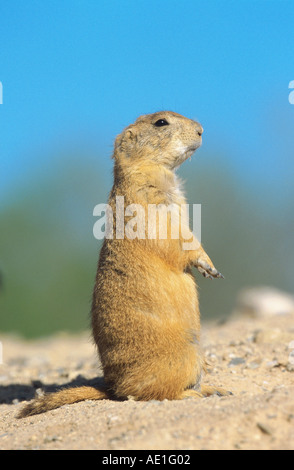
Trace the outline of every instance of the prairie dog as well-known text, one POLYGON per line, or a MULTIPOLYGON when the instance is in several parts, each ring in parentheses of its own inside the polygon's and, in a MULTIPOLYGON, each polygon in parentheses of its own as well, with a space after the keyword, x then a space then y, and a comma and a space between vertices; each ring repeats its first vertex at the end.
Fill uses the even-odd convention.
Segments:
MULTIPOLYGON (((167 237, 161 240, 157 226, 154 238, 143 237, 139 238, 117 237, 117 225, 119 221, 116 212, 116 197, 124 197, 124 208, 134 203, 143 208, 143 215, 147 217, 149 204, 161 207, 172 205, 177 208, 186 203, 175 169, 191 156, 202 143, 202 126, 196 122, 173 112, 158 112, 140 117, 116 137, 113 156, 114 162, 114 182, 108 201, 113 213, 113 238, 105 238, 100 254, 92 303, 92 323, 93 337, 98 350, 104 373, 105 387, 99 388, 86 386, 66 389, 36 399, 21 410, 19 418, 53 409, 65 404, 90 399, 101 399, 113 397, 121 399, 133 398, 137 400, 179 400, 190 396, 198 398, 215 393, 223 395, 228 394, 224 390, 200 385, 205 363, 200 348, 200 317, 196 282, 190 268, 194 265, 205 277, 214 278, 222 277, 200 244, 196 242, 195 249, 184 250, 182 233, 175 239, 171 237, 171 230, 174 223, 170 213, 167 218, 167 237)), ((188 238, 193 241, 193 236, 187 225, 188 238)))

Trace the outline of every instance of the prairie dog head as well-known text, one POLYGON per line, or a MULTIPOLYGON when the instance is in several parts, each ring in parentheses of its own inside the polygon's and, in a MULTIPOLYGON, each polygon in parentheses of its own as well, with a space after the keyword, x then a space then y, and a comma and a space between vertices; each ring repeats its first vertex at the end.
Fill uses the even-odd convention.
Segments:
POLYGON ((171 169, 176 168, 194 153, 197 148, 201 146, 203 129, 199 123, 174 112, 163 111, 152 114, 144 115, 140 116, 135 122, 129 126, 116 138, 115 145, 114 157, 116 161, 128 160, 129 163, 142 160, 153 162, 171 169))

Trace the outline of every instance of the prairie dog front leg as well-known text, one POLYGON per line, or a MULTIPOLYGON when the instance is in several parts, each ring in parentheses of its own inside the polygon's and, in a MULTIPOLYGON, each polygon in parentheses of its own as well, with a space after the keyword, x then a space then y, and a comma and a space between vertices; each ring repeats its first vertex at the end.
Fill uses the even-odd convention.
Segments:
POLYGON ((207 254, 192 232, 190 232, 190 238, 189 242, 185 242, 182 239, 182 246, 183 250, 187 252, 187 263, 197 268, 200 273, 205 277, 209 279, 218 278, 225 278, 215 267, 209 256, 207 254), (190 245, 194 249, 188 250, 187 249, 190 245))
POLYGON ((201 274, 205 277, 210 279, 217 278, 224 278, 224 277, 214 266, 211 260, 207 254, 201 246, 201 248, 198 255, 196 259, 192 261, 192 265, 196 267, 201 274))

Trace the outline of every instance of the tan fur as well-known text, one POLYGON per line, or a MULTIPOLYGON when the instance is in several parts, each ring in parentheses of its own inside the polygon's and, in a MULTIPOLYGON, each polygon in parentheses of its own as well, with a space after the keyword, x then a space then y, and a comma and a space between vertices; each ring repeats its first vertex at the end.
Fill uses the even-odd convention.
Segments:
MULTIPOLYGON (((111 395, 123 399, 130 397, 139 400, 182 399, 189 396, 199 397, 214 393, 226 394, 224 390, 200 386, 204 363, 199 344, 200 338, 200 318, 196 285, 190 269, 194 265, 206 277, 222 277, 199 243, 191 250, 183 250, 184 239, 181 233, 178 239, 171 239, 171 230, 175 220, 168 214, 168 237, 164 240, 159 239, 159 224, 157 228, 155 239, 116 239, 116 226, 119 222, 116 212, 116 196, 124 196, 125 209, 130 204, 140 204, 144 209, 139 218, 147 220, 148 204, 179 205, 187 203, 174 170, 201 145, 202 126, 198 123, 173 112, 160 112, 154 114, 141 116, 116 138, 114 153, 114 183, 108 202, 114 213, 114 239, 105 239, 100 254, 92 305, 92 320, 93 336, 98 349, 104 372, 106 391, 83 386, 77 389, 66 389, 37 399, 22 410, 21 417, 55 408, 63 404, 88 399, 100 399, 111 395), (169 124, 159 127, 154 124, 164 118, 169 124)), ((190 231, 188 240, 194 240, 190 231)), ((130 213, 125 222, 131 220, 130 213)), ((148 222, 144 230, 147 235, 148 222)))

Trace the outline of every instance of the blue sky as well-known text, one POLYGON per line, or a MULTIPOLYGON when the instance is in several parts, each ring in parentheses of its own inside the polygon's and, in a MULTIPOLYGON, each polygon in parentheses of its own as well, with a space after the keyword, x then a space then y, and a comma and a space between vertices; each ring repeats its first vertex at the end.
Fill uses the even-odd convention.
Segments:
POLYGON ((99 164, 107 169, 111 167, 110 155, 114 136, 141 114, 164 109, 173 110, 189 117, 199 119, 205 130, 202 152, 219 153, 247 184, 279 194, 292 190, 294 163, 294 106, 289 103, 289 82, 294 79, 294 2, 281 0, 232 1, 156 0, 58 0, 43 1, 29 0, 0 0, 0 80, 3 86, 3 102, 0 106, 0 193, 2 204, 6 203, 21 183, 36 171, 45 171, 52 165, 50 148, 58 149, 70 142, 92 142, 99 150, 99 164))

